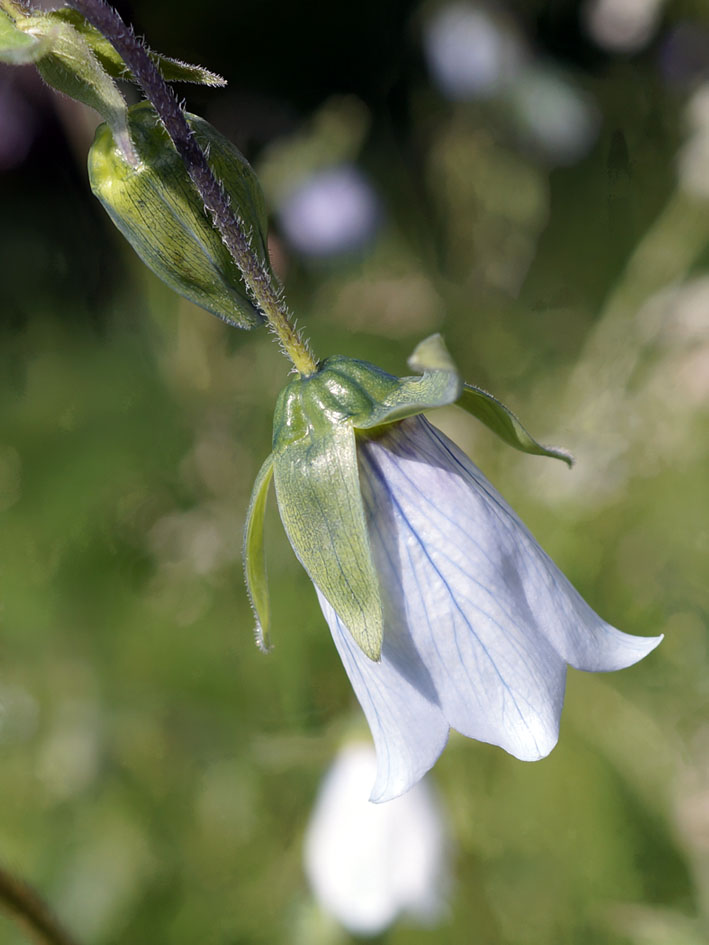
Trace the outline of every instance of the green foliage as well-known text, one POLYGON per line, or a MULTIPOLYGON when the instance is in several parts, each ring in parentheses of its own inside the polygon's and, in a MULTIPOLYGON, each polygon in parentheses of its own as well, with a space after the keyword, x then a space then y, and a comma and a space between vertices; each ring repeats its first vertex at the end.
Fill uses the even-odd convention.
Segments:
POLYGON ((373 660, 380 659, 383 621, 380 589, 372 557, 360 487, 354 427, 349 419, 367 397, 358 384, 346 381, 340 370, 330 370, 326 363, 315 376, 292 380, 279 397, 274 418, 273 464, 275 485, 280 515, 292 546, 311 579, 338 613, 360 647, 373 660))
POLYGON ((96 110, 110 127, 124 154, 130 159, 134 157, 126 126, 127 106, 115 83, 94 54, 89 43, 71 23, 50 13, 20 14, 16 20, 16 27, 36 40, 31 59, 35 64, 43 79, 53 88, 96 110))
POLYGON ((270 647, 270 605, 267 581, 264 541, 264 523, 268 493, 273 475, 273 458, 269 455, 256 477, 245 521, 243 557, 246 585, 256 618, 256 641, 260 648, 267 652, 270 647))
POLYGON ((493 396, 482 389, 465 383, 462 392, 456 403, 487 426, 509 445, 525 453, 560 459, 569 466, 573 466, 573 457, 566 451, 561 448, 541 445, 532 437, 512 411, 493 396))
MULTIPOLYGON (((436 334, 419 343, 408 362, 410 367, 423 373, 422 377, 400 378, 394 386, 389 382, 377 397, 370 381, 364 388, 370 395, 370 401, 365 411, 361 411, 353 418, 356 428, 364 430, 421 413, 426 409, 445 406, 454 402, 459 394, 462 383, 440 335, 436 334)), ((364 368, 353 362, 346 373, 354 373, 355 378, 364 368)))
POLYGON ((47 39, 43 39, 31 35, 17 28, 14 22, 7 13, 0 9, 0 61, 12 65, 21 65, 34 62, 45 53, 47 46, 47 39))
MULTIPOLYGON (((135 80, 118 53, 106 38, 100 33, 77 11, 68 7, 47 12, 46 17, 50 22, 67 23, 83 38, 107 74, 115 78, 135 80)), ((193 65, 151 51, 150 55, 163 77, 168 81, 186 82, 214 87, 222 87, 227 84, 224 79, 201 66, 193 65)))

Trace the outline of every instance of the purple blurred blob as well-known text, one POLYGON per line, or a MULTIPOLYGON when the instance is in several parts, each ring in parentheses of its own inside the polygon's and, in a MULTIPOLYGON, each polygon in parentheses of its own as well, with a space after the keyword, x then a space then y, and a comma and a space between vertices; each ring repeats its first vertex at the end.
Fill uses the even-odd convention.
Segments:
POLYGON ((21 164, 28 152, 34 137, 35 129, 34 112, 20 92, 15 87, 11 80, 2 81, 0 77, 0 172, 9 170, 21 164))
POLYGON ((342 165, 317 172, 303 182, 284 199, 278 211, 278 216, 283 234, 292 246, 303 254, 315 257, 330 256, 354 250, 366 244, 375 234, 380 217, 380 203, 371 185, 360 171, 351 165, 342 165))
POLYGON ((460 100, 492 97, 516 75, 523 57, 523 52, 517 39, 507 26, 482 9, 467 3, 454 3, 438 9, 425 26, 424 37, 424 51, 433 78, 442 93, 452 99, 460 100))
POLYGON ((675 26, 663 41, 660 50, 660 68, 665 78, 670 82, 679 86, 693 85, 709 76, 709 30, 695 23, 683 22, 675 26))

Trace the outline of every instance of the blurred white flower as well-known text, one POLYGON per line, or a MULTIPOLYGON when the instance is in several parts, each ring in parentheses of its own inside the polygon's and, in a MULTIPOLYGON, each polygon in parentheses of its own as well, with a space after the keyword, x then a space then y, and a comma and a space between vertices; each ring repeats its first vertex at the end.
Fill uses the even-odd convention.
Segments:
POLYGON ((354 250, 365 244, 375 234, 380 216, 379 201, 370 183, 358 169, 351 165, 345 164, 317 172, 294 189, 282 202, 277 213, 284 236, 298 251, 311 256, 327 256, 354 250))
POLYGON ((563 165, 573 163, 586 153, 595 140, 600 122, 598 111, 592 99, 555 71, 543 66, 534 66, 524 70, 509 91, 509 99, 514 115, 522 133, 553 162, 563 165))
POLYGON ((658 25, 663 0, 590 0, 585 9, 586 26, 590 36, 599 46, 614 52, 632 53, 640 50, 650 41, 658 25))
POLYGON ((382 807, 367 801, 377 762, 374 751, 368 744, 356 743, 344 746, 323 781, 305 836, 304 867, 314 895, 322 909, 355 935, 377 935, 403 914, 422 924, 433 925, 441 918, 444 908, 444 897, 449 878, 447 837, 441 812, 435 796, 426 782, 421 782, 405 795, 382 807))
POLYGON ((678 160, 680 181, 683 187, 690 195, 703 199, 709 199, 709 82, 704 82, 695 92, 687 105, 687 119, 690 133, 686 142, 680 152, 678 160))
POLYGON ((490 97, 511 81, 519 69, 523 55, 523 48, 511 29, 484 9, 468 3, 459 2, 444 6, 435 12, 424 28, 424 50, 432 76, 442 93, 452 99, 469 99, 490 97))
POLYGON ((381 803, 407 791, 435 762, 445 746, 450 728, 475 739, 498 745, 521 760, 537 760, 547 755, 557 742, 567 664, 588 671, 614 671, 634 664, 657 646, 661 639, 625 635, 604 622, 583 600, 480 471, 452 442, 420 415, 388 426, 378 437, 358 439, 360 480, 373 556, 385 600, 385 630, 379 663, 367 657, 317 586, 320 603, 351 682, 370 724, 379 761, 371 799, 381 803))

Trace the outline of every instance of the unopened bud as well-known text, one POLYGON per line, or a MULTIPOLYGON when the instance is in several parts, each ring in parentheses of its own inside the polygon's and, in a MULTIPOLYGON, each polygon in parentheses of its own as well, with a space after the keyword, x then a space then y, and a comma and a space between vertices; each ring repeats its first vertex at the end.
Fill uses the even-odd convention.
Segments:
MULTIPOLYGON (((143 102, 128 109, 128 128, 138 159, 136 167, 128 162, 116 144, 108 125, 100 125, 89 153, 88 169, 92 189, 118 228, 148 267, 175 291, 229 323, 242 328, 254 327, 264 320, 249 299, 240 271, 208 216, 181 159, 149 103, 143 102)), ((237 148, 208 123, 196 115, 186 114, 187 119, 215 174, 222 184, 250 237, 252 250, 270 272, 267 248, 267 217, 263 195, 255 173, 237 148)))

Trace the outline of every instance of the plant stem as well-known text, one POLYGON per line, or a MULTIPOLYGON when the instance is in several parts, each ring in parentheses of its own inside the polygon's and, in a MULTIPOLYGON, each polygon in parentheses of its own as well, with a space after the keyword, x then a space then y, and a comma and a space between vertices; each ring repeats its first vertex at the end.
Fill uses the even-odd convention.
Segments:
POLYGON ((0 867, 0 906, 28 930, 34 940, 42 945, 77 945, 76 940, 61 927, 49 908, 35 890, 23 881, 14 877, 0 867))
POLYGON ((253 299, 277 337, 284 352, 301 374, 310 375, 317 371, 317 363, 297 327, 270 275, 251 248, 250 241, 243 224, 209 165, 205 154, 196 140, 173 91, 161 75, 144 46, 116 11, 103 0, 68 0, 68 4, 84 16, 116 49, 153 106, 184 163, 189 175, 226 246, 240 270, 253 299))

